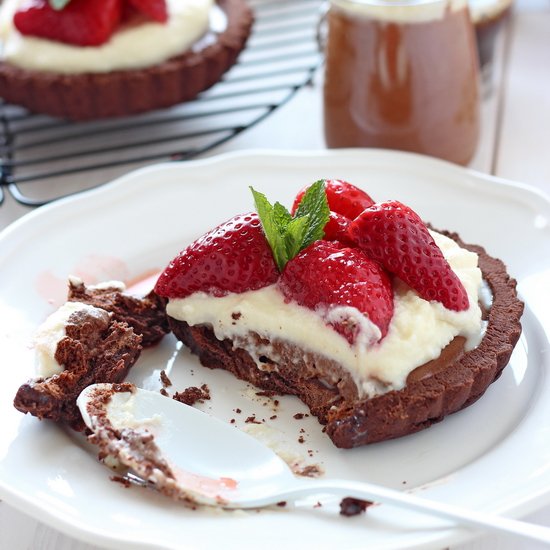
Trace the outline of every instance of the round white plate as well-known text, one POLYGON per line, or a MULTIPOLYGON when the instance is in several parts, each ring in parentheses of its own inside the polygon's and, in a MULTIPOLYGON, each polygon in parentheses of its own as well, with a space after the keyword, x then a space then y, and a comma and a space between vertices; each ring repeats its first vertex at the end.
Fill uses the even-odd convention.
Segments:
POLYGON ((529 188, 468 171, 443 162, 409 154, 380 151, 343 151, 308 153, 245 152, 178 164, 160 165, 129 174, 114 183, 34 211, 5 230, 0 237, 0 363, 3 369, 0 390, 0 498, 46 523, 83 540, 115 548, 280 548, 298 542, 302 548, 436 548, 471 537, 473 533, 440 521, 387 506, 372 507, 363 515, 351 519, 338 515, 338 501, 321 497, 316 500, 259 512, 192 511, 145 490, 113 483, 81 436, 16 412, 11 403, 18 386, 33 375, 33 355, 29 345, 34 328, 63 300, 67 274, 77 274, 90 283, 114 278, 130 281, 163 267, 180 249, 202 233, 235 214, 253 209, 249 185, 290 206, 297 189, 320 178, 343 178, 362 187, 377 200, 396 198, 409 205, 436 227, 457 230, 466 241, 483 244, 491 254, 502 258, 519 282, 519 291, 526 304, 523 335, 504 374, 477 403, 423 432, 405 438, 350 451, 335 449, 314 418, 294 419, 293 414, 308 411, 296 398, 281 397, 279 405, 222 371, 205 369, 169 336, 156 348, 143 354, 129 379, 148 389, 160 389, 159 372, 165 368, 173 382, 172 391, 207 383, 213 398, 199 407, 242 428, 256 430, 258 436, 278 441, 277 447, 307 464, 320 464, 330 476, 373 481, 397 488, 421 490, 423 496, 484 511, 520 516, 550 502, 550 383, 547 376, 550 327, 550 204, 547 198, 529 188), (265 420, 264 427, 244 421, 252 415, 265 420))

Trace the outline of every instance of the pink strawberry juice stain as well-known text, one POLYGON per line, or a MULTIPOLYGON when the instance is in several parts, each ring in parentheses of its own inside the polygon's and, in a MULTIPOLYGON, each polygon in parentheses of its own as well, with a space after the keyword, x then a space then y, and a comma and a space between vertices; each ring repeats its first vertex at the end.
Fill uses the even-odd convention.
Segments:
POLYGON ((199 493, 207 497, 223 502, 225 493, 233 491, 237 488, 238 484, 236 480, 227 477, 213 478, 192 473, 182 469, 176 466, 170 465, 171 469, 175 476, 179 486, 185 489, 199 493))

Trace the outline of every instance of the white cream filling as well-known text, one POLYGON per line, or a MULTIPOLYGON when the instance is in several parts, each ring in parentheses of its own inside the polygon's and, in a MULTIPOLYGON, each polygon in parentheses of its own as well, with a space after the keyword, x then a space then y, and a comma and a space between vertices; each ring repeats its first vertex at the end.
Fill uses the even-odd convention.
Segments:
MULTIPOLYGON (((483 326, 478 302, 482 281, 477 254, 459 247, 452 239, 435 232, 430 232, 464 286, 469 298, 470 308, 462 312, 450 311, 438 302, 425 300, 401 281, 396 281, 394 292, 394 314, 386 337, 379 343, 373 344, 373 336, 378 329, 362 315, 365 337, 359 337, 353 345, 326 324, 322 318, 312 310, 293 303, 287 303, 275 284, 259 290, 216 298, 200 291, 186 298, 170 300, 166 312, 175 319, 185 321, 192 326, 205 324, 211 326, 218 340, 228 338, 241 345, 246 342, 248 333, 253 332, 270 341, 280 340, 289 342, 308 351, 320 353, 342 365, 351 374, 361 394, 370 395, 404 387, 409 373, 417 367, 439 356, 442 350, 457 336, 465 336, 467 350, 476 347, 482 338, 483 326)), ((271 346, 267 345, 255 355, 269 354, 271 346)), ((259 361, 258 368, 266 368, 259 361)))
MULTIPOLYGON (((88 285, 87 288, 89 290, 106 290, 110 289, 122 292, 126 291, 126 286, 124 282, 117 280, 111 280, 98 283, 94 285, 88 285)), ((69 275, 68 279, 70 284, 74 287, 79 287, 84 285, 83 281, 80 277, 73 275, 69 275)))
POLYGON ((34 336, 33 345, 35 352, 36 369, 37 375, 43 378, 47 378, 60 373, 64 371, 65 367, 57 362, 55 355, 58 344, 62 339, 66 337, 66 327, 69 322, 69 318, 76 312, 83 311, 88 315, 101 318, 109 315, 105 310, 86 304, 78 302, 67 302, 48 317, 44 322, 37 330, 34 336))
POLYGON ((4 0, 0 8, 0 39, 2 43, 1 60, 25 69, 69 74, 86 72, 99 73, 117 70, 144 68, 158 64, 187 50, 204 35, 209 27, 209 20, 214 0, 166 0, 169 17, 167 23, 147 22, 137 25, 128 25, 116 31, 107 43, 96 47, 80 47, 35 37, 21 35, 13 25, 13 15, 22 0, 4 0))
POLYGON ((395 23, 417 23, 438 20, 442 20, 447 12, 448 7, 453 12, 465 8, 469 0, 388 0, 384 1, 376 0, 332 0, 331 4, 340 10, 353 16, 395 23))
POLYGON ((477 24, 500 16, 505 10, 509 8, 512 3, 512 0, 470 0, 469 4, 472 20, 477 24))

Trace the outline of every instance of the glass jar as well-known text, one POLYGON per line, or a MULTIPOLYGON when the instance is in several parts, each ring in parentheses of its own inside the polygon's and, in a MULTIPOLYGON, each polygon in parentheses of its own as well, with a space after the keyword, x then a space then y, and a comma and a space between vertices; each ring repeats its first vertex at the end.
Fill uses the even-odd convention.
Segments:
POLYGON ((324 115, 326 144, 330 147, 379 147, 412 151, 438 157, 464 165, 470 161, 475 151, 479 133, 479 71, 474 31, 466 0, 331 0, 327 16, 328 28, 324 90, 324 115))

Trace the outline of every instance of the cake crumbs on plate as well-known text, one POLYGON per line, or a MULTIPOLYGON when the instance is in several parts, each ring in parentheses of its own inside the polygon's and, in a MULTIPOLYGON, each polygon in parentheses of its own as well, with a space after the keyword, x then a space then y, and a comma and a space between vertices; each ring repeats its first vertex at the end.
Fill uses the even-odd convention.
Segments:
POLYGON ((250 415, 252 416, 247 417, 245 421, 245 423, 261 424, 262 422, 257 419, 255 415, 250 415))
POLYGON ((178 401, 187 405, 194 406, 197 402, 201 403, 206 400, 211 400, 210 391, 207 385, 203 384, 200 388, 195 386, 188 387, 184 391, 175 393, 172 398, 178 401))
POLYGON ((169 394, 164 387, 159 390, 160 394, 166 397, 169 397, 169 394))
POLYGON ((114 475, 115 476, 110 476, 110 480, 117 483, 121 484, 124 488, 129 488, 132 484, 128 478, 120 476, 114 475))
POLYGON ((310 465, 300 466, 301 467, 296 466, 292 468, 293 473, 298 476, 305 477, 315 478, 320 477, 324 474, 324 472, 320 465, 314 464, 308 464, 310 465))
POLYGON ((164 369, 160 371, 160 380, 163 385, 164 388, 172 386, 172 383, 170 379, 167 375, 165 370, 164 369))
POLYGON ((368 507, 375 504, 371 501, 364 500, 351 497, 345 497, 340 503, 340 514, 344 516, 350 517, 358 515, 365 512, 368 507))

